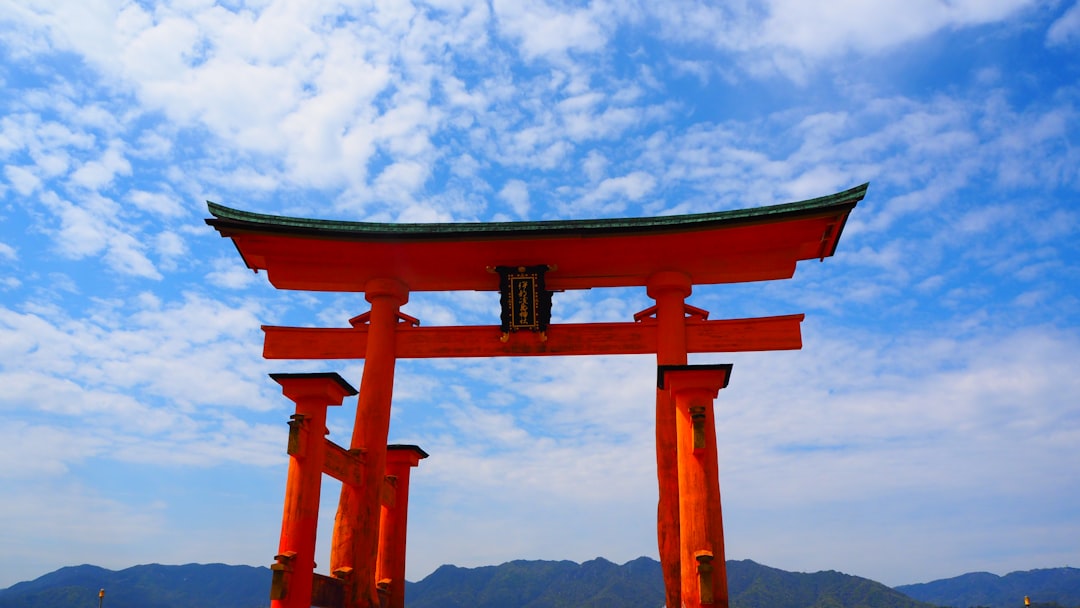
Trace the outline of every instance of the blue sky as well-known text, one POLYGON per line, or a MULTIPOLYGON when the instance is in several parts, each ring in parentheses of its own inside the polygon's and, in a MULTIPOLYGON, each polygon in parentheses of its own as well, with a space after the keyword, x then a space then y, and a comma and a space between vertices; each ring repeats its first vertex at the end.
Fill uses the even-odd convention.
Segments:
MULTIPOLYGON (((278 545, 289 405, 267 372, 336 371, 358 386, 362 361, 262 361, 260 324, 338 326, 369 308, 361 295, 279 292, 245 269, 233 246, 204 224, 207 200, 256 212, 346 220, 430 222, 604 218, 716 211, 813 198, 870 181, 869 194, 853 213, 833 259, 801 264, 794 279, 778 283, 698 287, 688 301, 720 318, 807 313, 801 352, 692 356, 692 363, 733 362, 733 378, 716 403, 728 557, 801 572, 834 569, 895 585, 960 575, 1080 564, 1080 245, 1080 3, 1020 0, 742 1, 723 7, 689 1, 351 3, 280 1, 72 2, 5 0, 0 5, 0 402, 5 439, 0 444, 0 588, 66 565, 213 562, 269 565, 278 545)), ((412 475, 408 578, 418 580, 443 563, 477 567, 513 559, 655 558, 654 359, 647 357, 400 361, 390 440, 420 445, 432 455, 412 475)), ((624 321, 651 304, 643 288, 557 294, 555 322, 624 321)), ((404 311, 429 325, 497 323, 495 293, 413 294, 404 311)), ((331 440, 348 443, 354 402, 331 412, 331 440)), ((325 556, 337 488, 328 481, 319 552, 325 556)))

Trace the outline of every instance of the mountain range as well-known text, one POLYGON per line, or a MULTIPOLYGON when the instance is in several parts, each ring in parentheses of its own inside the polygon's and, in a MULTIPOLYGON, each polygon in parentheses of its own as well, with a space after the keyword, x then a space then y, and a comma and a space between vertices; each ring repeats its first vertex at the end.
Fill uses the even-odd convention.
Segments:
POLYGON ((1080 606, 1080 569, 1066 567, 1015 572, 1000 576, 985 572, 969 573, 957 577, 919 584, 899 586, 897 590, 913 598, 943 606, 986 606, 990 607, 1023 606, 1023 597, 1031 596, 1032 606, 1080 606))
MULTIPOLYGON (((1032 597, 1032 608, 1080 608, 1080 569, 1060 568, 1014 572, 1002 577, 987 573, 974 573, 927 583, 901 586, 893 589, 875 581, 838 572, 794 573, 743 560, 727 562, 731 608, 1010 608, 1023 606, 1024 595, 1032 597)), ((658 561, 643 557, 621 565, 599 558, 580 564, 569 561, 512 561, 501 565, 473 568, 444 565, 420 581, 406 584, 407 608, 612 608, 660 608, 663 604, 663 584, 658 561)), ((0 591, 0 608, 92 608, 97 602, 103 608, 266 608, 271 574, 269 568, 216 564, 172 566, 150 564, 114 571, 90 565, 67 567, 0 591), (98 590, 106 589, 106 597, 98 599, 98 590)))

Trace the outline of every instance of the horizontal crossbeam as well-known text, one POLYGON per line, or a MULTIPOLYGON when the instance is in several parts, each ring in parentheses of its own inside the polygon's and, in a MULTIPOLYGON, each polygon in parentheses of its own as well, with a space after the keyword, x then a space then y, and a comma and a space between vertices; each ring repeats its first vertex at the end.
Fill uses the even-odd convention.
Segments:
MULTIPOLYGON (((510 333, 505 342, 499 326, 448 326, 414 327, 404 323, 398 325, 395 353, 397 358, 460 358, 483 357, 648 354, 657 352, 657 323, 653 319, 637 322, 550 325, 546 334, 523 332, 510 333)), ((801 348, 801 324, 804 314, 782 316, 708 321, 692 317, 686 319, 686 340, 688 353, 796 350, 801 348)), ((350 328, 311 328, 264 326, 264 357, 268 359, 364 359, 367 346, 367 325, 350 328)))
MULTIPOLYGON (((366 460, 365 451, 361 449, 348 450, 328 440, 324 440, 325 452, 325 458, 323 472, 346 485, 358 488, 362 485, 361 469, 366 460)), ((386 506, 393 507, 396 501, 396 476, 386 475, 380 494, 381 503, 386 506)))
POLYGON ((362 482, 360 473, 362 466, 365 461, 365 456, 363 450, 348 450, 328 440, 325 440, 325 459, 323 472, 342 483, 359 488, 362 482))
POLYGON ((313 573, 312 595, 310 605, 319 608, 345 608, 345 581, 341 579, 330 577, 316 573, 313 573))

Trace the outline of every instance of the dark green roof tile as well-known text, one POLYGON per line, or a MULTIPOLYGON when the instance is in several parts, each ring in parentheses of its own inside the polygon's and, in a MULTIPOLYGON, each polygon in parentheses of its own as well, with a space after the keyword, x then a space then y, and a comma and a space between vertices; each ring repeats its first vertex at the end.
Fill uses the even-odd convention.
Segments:
POLYGON ((538 236, 574 233, 614 233, 644 230, 682 229, 718 224, 765 221, 852 207, 864 197, 869 184, 864 184, 842 192, 799 202, 707 213, 636 218, 503 222, 415 223, 382 223, 311 219, 262 214, 234 209, 208 201, 209 212, 216 218, 205 220, 216 228, 287 233, 349 239, 422 239, 503 237, 511 235, 524 236, 538 236))

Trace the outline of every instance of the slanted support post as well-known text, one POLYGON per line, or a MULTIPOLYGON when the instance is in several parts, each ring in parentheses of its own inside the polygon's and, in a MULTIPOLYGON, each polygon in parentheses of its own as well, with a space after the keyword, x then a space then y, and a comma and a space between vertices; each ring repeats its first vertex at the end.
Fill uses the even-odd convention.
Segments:
POLYGON ((381 497, 386 471, 386 452, 396 357, 395 348, 397 325, 402 322, 399 308, 408 301, 408 287, 396 279, 374 279, 366 284, 365 297, 371 305, 368 321, 368 341, 350 449, 365 449, 365 459, 358 488, 343 483, 335 524, 334 537, 331 549, 331 571, 352 568, 346 595, 346 608, 374 608, 379 606, 376 572, 381 511, 381 497))
POLYGON ((719 481, 715 423, 713 403, 720 389, 727 385, 732 366, 728 364, 706 365, 658 366, 658 388, 670 394, 676 419, 678 483, 680 515, 681 606, 687 608, 715 607, 729 608, 719 481))
POLYGON ((335 373, 309 373, 293 374, 282 373, 269 375, 282 386, 283 394, 296 404, 295 413, 291 418, 288 451, 290 457, 287 477, 282 526, 276 563, 272 567, 271 608, 307 608, 311 607, 315 562, 314 561, 322 475, 325 460, 327 406, 340 406, 344 397, 357 394, 356 390, 335 373))
POLYGON ((406 536, 410 477, 411 469, 418 466, 420 460, 429 457, 425 451, 414 445, 389 445, 387 448, 386 475, 395 477, 395 494, 393 504, 384 504, 382 508, 380 528, 378 560, 376 578, 380 584, 385 583, 386 608, 405 608, 406 536))
MULTIPOLYGON (((656 395, 656 453, 659 496, 657 518, 658 547, 665 588, 666 606, 681 607, 681 575, 679 543, 680 533, 680 518, 675 415, 669 393, 658 389, 656 395)), ((687 364, 686 307, 685 299, 693 292, 691 278, 681 272, 661 272, 649 277, 647 284, 647 294, 657 302, 652 310, 655 314, 657 325, 657 365, 683 365, 687 364)))

